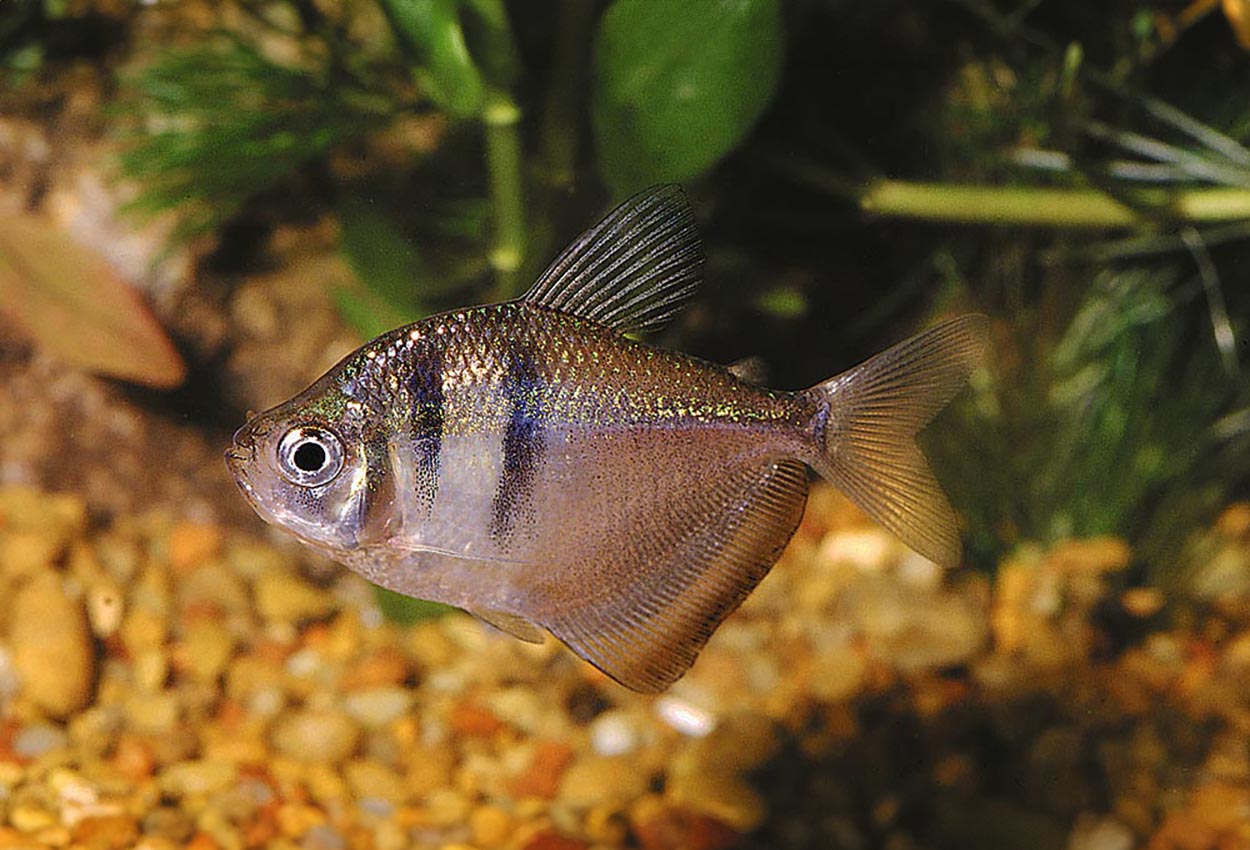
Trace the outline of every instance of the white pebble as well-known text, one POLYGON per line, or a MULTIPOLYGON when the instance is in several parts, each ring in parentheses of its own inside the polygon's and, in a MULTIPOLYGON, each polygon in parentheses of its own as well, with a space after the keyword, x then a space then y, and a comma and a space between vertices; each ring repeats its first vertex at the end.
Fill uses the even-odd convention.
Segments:
POLYGON ((639 735, 635 725, 631 719, 625 712, 617 710, 609 710, 598 716, 591 724, 589 730, 592 747, 595 753, 602 756, 624 755, 633 752, 639 746, 639 735))
POLYGON ((681 698, 672 696, 665 696, 658 699, 655 704, 655 712, 667 725, 682 734, 692 737, 704 737, 714 730, 716 723, 715 717, 709 712, 681 698))
POLYGON ((28 759, 34 759, 65 746, 68 742, 68 738, 64 731, 59 727, 47 724, 35 724, 23 728, 13 737, 12 748, 15 754, 28 759))
POLYGON ((406 689, 394 686, 381 686, 351 693, 344 700, 344 707, 348 714, 363 725, 372 728, 381 728, 408 712, 415 701, 414 695, 406 689))
POLYGON ((1111 817, 1106 817, 1095 820, 1091 817, 1082 815, 1078 820, 1077 824, 1069 838, 1068 850, 1132 850, 1135 843, 1134 834, 1128 827, 1111 817))

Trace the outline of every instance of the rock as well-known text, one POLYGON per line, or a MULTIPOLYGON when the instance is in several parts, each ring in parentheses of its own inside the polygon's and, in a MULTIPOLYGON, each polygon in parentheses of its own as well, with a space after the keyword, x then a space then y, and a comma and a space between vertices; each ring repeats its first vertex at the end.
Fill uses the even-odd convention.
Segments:
POLYGON ((618 847, 626 844, 629 831, 629 823, 623 812, 612 806, 598 806, 588 811, 584 820, 584 830, 587 837, 597 846, 618 847))
POLYGON ((221 549, 223 538, 221 530, 213 525, 191 522, 180 522, 171 529, 168 541, 168 553, 170 564, 174 570, 183 573, 189 572, 204 562, 217 556, 221 549))
POLYGON ((68 737, 64 730, 57 726, 39 723, 23 727, 14 737, 11 746, 14 753, 25 759, 36 759, 52 751, 65 747, 68 743, 68 737))
POLYGON ((1067 850, 1133 850, 1137 843, 1135 836, 1129 828, 1113 818, 1084 814, 1079 817, 1067 844, 1067 850))
POLYGON ((30 834, 54 826, 57 822, 55 814, 46 807, 32 802, 23 802, 12 807, 8 813, 8 822, 19 832, 30 834))
POLYGON ((397 806, 402 803, 409 797, 407 788, 401 777, 383 763, 375 759, 359 759, 348 762, 345 766, 344 774, 348 784, 357 800, 368 799, 384 800, 397 806))
POLYGON ((1114 572, 1124 569, 1132 559, 1132 550, 1126 542, 1118 538, 1107 536, 1090 538, 1065 540, 1054 546, 1047 557, 1048 566, 1057 571, 1072 574, 1102 575, 1109 572, 1114 572))
POLYGON ((740 844, 742 837, 726 825, 709 816, 683 810, 669 805, 656 796, 646 796, 630 807, 629 818, 635 835, 643 850, 727 850, 740 844))
POLYGON ((452 729, 456 734, 473 737, 489 737, 504 728, 504 724, 494 713, 472 701, 464 700, 455 704, 452 709, 449 720, 452 729))
POLYGON ((610 710, 601 714, 592 721, 588 730, 593 751, 599 756, 611 756, 626 755, 636 750, 641 742, 641 736, 635 720, 627 712, 619 710, 610 710))
POLYGON ((428 795, 424 805, 425 822, 432 826, 443 828, 457 826, 466 822, 472 810, 471 802, 458 792, 449 788, 435 790, 428 795))
POLYGON ((215 681, 224 671, 232 656, 235 642, 219 622, 197 621, 187 626, 177 651, 178 666, 199 680, 208 682, 215 681))
POLYGON ((694 737, 699 737, 709 734, 715 728, 716 718, 712 712, 679 695, 670 693, 660 697, 654 704, 654 711, 666 724, 683 735, 694 737))
POLYGON ((323 618, 334 610, 334 601, 331 596, 289 572, 284 570, 263 572, 256 581, 254 588, 255 605, 262 617, 271 622, 299 623, 323 618))
POLYGON ((513 792, 518 797, 536 797, 550 799, 556 796, 566 769, 573 757, 573 751, 568 745, 558 741, 540 741, 536 746, 532 757, 528 765, 517 777, 513 785, 513 792))
POLYGON ((679 807, 708 815, 742 833, 749 833, 762 824, 766 814, 765 802, 749 783, 742 778, 723 769, 711 769, 679 772, 670 775, 665 798, 679 807))
POLYGON ((20 589, 12 603, 10 639, 13 650, 13 665, 23 684, 23 694, 52 717, 63 718, 83 707, 91 696, 94 674, 95 657, 82 605, 68 599, 56 574, 46 573, 34 577, 20 589))
POLYGON ((311 805, 295 803, 285 803, 278 806, 275 815, 276 825, 281 834, 289 838, 297 839, 302 837, 310 830, 326 822, 326 814, 321 809, 311 805))
POLYGON ((436 789, 449 786, 452 781, 452 773, 455 766, 456 757, 451 747, 446 744, 423 749, 420 754, 412 759, 406 774, 406 782, 412 794, 418 798, 423 798, 436 789))
POLYGON ((178 723, 181 716, 181 707, 175 694, 170 692, 159 692, 155 693, 131 693, 123 703, 124 714, 131 729, 137 732, 149 734, 161 734, 171 731, 178 723))
POLYGON ((155 769, 155 759, 151 747, 139 737, 132 735, 123 735, 118 741, 113 753, 111 763, 117 772, 136 784, 150 777, 155 769))
POLYGON ((861 690, 867 670, 867 660, 863 652, 844 641, 820 650, 813 660, 809 686, 811 695, 827 702, 841 702, 849 699, 861 690))
POLYGON ((65 550, 65 541, 54 534, 45 531, 27 530, 11 530, 0 536, 0 561, 8 577, 12 579, 32 576, 53 569, 65 550))
POLYGON ((590 844, 584 840, 549 830, 542 830, 530 837, 522 846, 522 850, 586 850, 590 849, 590 844))
POLYGON ((598 805, 616 805, 622 807, 647 792, 647 778, 632 761, 623 757, 610 757, 590 756, 574 762, 564 774, 560 786, 559 797, 562 802, 577 808, 588 808, 598 805))
MULTIPOLYGON (((392 647, 384 647, 370 652, 362 658, 355 660, 345 672, 341 684, 342 688, 347 691, 368 689, 386 686, 399 686, 407 680, 410 674, 410 663, 403 653, 392 647)), ((343 622, 345 618, 340 616, 335 623, 343 622)), ((341 625, 335 632, 343 630, 341 625)))
POLYGON ((351 718, 343 712, 333 709, 303 709, 289 714, 279 719, 273 733, 273 742, 278 751, 294 759, 304 762, 330 764, 338 763, 352 754, 357 748, 359 733, 351 718))
POLYGON ((343 701, 344 708, 351 717, 364 726, 375 729, 383 727, 407 713, 412 707, 416 697, 410 689, 394 686, 382 686, 348 693, 343 701))
POLYGON ((122 622, 124 611, 124 602, 122 591, 110 581, 101 581, 92 585, 88 590, 86 595, 88 620, 93 634, 100 639, 106 639, 116 633, 122 622))
POLYGON ((139 836, 139 826, 133 817, 127 814, 120 813, 109 815, 84 818, 73 829, 73 841, 92 850, 121 850, 132 847, 139 836))
POLYGON ((469 817, 469 826, 472 844, 485 850, 502 847, 512 835, 513 827, 513 818, 508 812, 497 806, 485 805, 473 810, 469 817))
POLYGON ((205 796, 223 791, 231 787, 238 778, 238 767, 228 762, 201 759, 178 762, 161 771, 158 780, 161 790, 172 797, 205 796))

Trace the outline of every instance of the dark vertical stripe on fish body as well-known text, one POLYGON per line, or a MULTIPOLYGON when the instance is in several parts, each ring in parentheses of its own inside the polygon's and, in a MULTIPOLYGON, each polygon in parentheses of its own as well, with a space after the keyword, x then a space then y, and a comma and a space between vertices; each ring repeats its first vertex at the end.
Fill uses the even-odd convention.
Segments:
POLYGON ((408 380, 408 390, 412 405, 411 435, 416 461, 415 490, 427 512, 431 510, 437 493, 444 423, 443 364, 442 350, 432 344, 415 362, 408 380))
POLYGON ((502 443, 502 472, 493 501, 490 532, 495 539, 506 540, 514 533, 517 520, 531 490, 544 447, 541 379, 532 360, 524 352, 513 354, 503 388, 510 412, 502 443))

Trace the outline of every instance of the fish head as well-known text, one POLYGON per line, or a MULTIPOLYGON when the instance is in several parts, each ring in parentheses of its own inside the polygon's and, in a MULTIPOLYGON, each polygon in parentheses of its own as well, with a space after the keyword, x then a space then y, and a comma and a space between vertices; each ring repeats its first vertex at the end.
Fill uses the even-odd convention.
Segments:
POLYGON ((361 404, 349 398, 331 373, 296 397, 267 411, 252 416, 235 434, 225 456, 227 466, 242 492, 261 518, 294 534, 305 544, 334 557, 371 542, 384 532, 393 497, 388 484, 389 476, 370 447, 381 441, 361 404))

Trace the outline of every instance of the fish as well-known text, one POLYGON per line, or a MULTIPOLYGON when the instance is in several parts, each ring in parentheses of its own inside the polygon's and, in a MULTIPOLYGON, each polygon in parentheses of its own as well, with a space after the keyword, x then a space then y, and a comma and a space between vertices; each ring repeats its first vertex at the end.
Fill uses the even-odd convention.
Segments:
POLYGON ((564 250, 524 295, 513 300, 443 313, 385 333, 354 351, 297 396, 247 420, 226 450, 226 465, 258 515, 376 584, 405 595, 455 605, 521 640, 536 642, 552 635, 615 682, 640 693, 661 693, 685 673, 714 632, 768 573, 801 522, 812 469, 918 553, 945 567, 959 563, 961 543, 956 515, 913 438, 963 386, 986 346, 987 318, 973 314, 949 319, 813 387, 790 392, 762 386, 725 367, 641 341, 686 306, 699 285, 705 260, 691 207, 679 186, 647 189, 621 204, 564 250))

